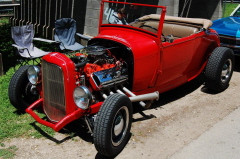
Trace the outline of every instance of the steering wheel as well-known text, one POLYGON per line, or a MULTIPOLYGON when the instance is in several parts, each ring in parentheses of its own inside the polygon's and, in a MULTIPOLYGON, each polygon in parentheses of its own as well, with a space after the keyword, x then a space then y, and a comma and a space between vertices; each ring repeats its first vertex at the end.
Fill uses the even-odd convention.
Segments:
MULTIPOLYGON (((156 31, 157 33, 158 29, 152 26, 146 25, 142 25, 138 28, 142 28, 145 27, 150 28, 156 31)), ((163 33, 161 39, 163 42, 166 42, 166 38, 163 33)))
POLYGON ((157 31, 157 28, 154 27, 149 25, 142 25, 138 28, 147 27, 157 31))
POLYGON ((158 30, 154 27, 147 25, 142 25, 138 28, 146 27, 150 28, 156 31, 157 33, 158 30))

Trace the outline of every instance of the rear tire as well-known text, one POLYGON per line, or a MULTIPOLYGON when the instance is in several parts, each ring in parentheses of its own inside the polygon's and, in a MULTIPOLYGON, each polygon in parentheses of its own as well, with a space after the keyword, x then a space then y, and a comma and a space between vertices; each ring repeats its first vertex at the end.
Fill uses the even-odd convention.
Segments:
POLYGON ((210 57, 205 70, 205 83, 206 87, 214 91, 219 92, 220 92, 226 89, 228 86, 231 79, 234 67, 235 61, 234 55, 232 50, 228 48, 224 47, 219 47, 215 48, 210 57))
POLYGON ((132 105, 130 100, 127 96, 120 94, 116 93, 109 96, 104 102, 99 111, 95 120, 94 127, 93 140, 94 138, 94 144, 97 151, 104 156, 113 157, 117 156, 123 149, 127 143, 130 138, 130 132, 132 120, 132 105))
POLYGON ((32 85, 31 84, 28 79, 27 72, 29 65, 24 65, 19 68, 12 77, 9 84, 8 93, 10 102, 18 111, 23 113, 27 107, 39 98, 39 94, 37 93, 33 94, 32 91, 30 91, 32 85))

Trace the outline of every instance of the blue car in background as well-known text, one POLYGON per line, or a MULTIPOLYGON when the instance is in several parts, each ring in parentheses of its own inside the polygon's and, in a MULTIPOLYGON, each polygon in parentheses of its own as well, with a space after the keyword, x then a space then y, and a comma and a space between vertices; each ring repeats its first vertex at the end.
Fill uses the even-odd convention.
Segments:
POLYGON ((213 24, 211 28, 217 31, 220 37, 221 45, 222 46, 228 47, 233 49, 234 50, 236 55, 240 55, 240 4, 239 4, 229 17, 227 17, 216 20, 213 21, 213 24))

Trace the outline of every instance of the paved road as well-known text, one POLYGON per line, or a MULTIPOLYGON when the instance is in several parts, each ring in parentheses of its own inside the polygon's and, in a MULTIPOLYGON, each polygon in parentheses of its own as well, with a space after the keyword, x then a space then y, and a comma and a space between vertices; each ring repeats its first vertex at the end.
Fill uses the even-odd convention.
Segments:
POLYGON ((240 157, 240 107, 233 112, 227 116, 222 120, 216 124, 206 132, 204 133, 198 138, 178 152, 173 155, 170 159, 239 159, 240 157))

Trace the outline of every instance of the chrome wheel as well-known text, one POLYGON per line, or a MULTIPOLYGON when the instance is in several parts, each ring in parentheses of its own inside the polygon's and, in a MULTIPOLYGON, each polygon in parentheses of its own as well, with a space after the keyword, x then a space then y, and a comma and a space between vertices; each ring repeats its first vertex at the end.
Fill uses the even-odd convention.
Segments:
POLYGON ((223 66, 221 76, 221 81, 224 83, 229 79, 232 71, 232 61, 229 59, 228 59, 223 66))
POLYGON ((115 117, 114 116, 114 121, 112 127, 112 135, 111 140, 112 138, 112 143, 114 146, 118 146, 121 143, 125 136, 128 128, 129 120, 129 112, 127 107, 125 106, 124 106, 120 108, 117 113, 115 117))

